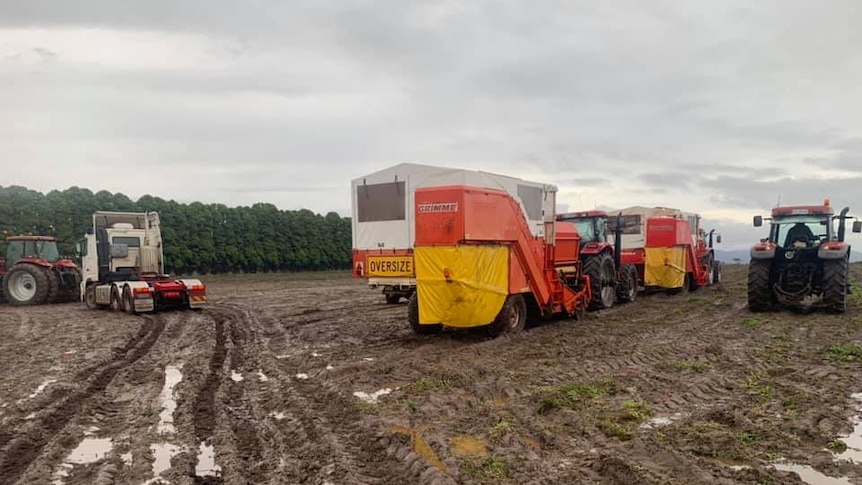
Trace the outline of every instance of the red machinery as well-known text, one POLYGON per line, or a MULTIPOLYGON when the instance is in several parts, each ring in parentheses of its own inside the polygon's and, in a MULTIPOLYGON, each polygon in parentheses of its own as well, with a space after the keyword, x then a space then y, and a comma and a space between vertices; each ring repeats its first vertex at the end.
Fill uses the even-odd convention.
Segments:
MULTIPOLYGON (((712 246, 714 230, 710 232, 708 243, 704 231, 698 228, 693 231, 689 219, 669 216, 659 216, 646 219, 645 230, 645 248, 623 250, 622 257, 623 263, 632 264, 637 267, 640 281, 645 288, 659 288, 674 291, 692 290, 720 282, 720 264, 715 259, 712 246)), ((720 243, 720 235, 715 240, 720 243)))
POLYGON ((80 301, 79 285, 81 280, 81 273, 74 261, 61 257, 58 250, 56 238, 48 236, 23 235, 6 237, 7 246, 5 260, 0 259, 0 278, 2 282, 1 296, 12 305, 36 305, 48 303, 80 301))
POLYGON ((544 208, 544 236, 534 236, 517 201, 505 191, 465 186, 446 186, 417 189, 415 195, 416 234, 414 252, 417 288, 408 305, 408 320, 416 333, 434 333, 445 327, 464 328, 487 326, 491 335, 522 330, 529 314, 540 317, 559 315, 581 317, 591 296, 589 277, 583 275, 579 257, 580 238, 573 224, 555 221, 555 190, 550 190, 544 208))

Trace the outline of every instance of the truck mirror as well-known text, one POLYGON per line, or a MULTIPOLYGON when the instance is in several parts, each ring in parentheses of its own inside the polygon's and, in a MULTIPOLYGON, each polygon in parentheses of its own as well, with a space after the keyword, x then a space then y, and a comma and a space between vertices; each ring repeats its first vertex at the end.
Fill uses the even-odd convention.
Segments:
POLYGON ((720 244, 722 240, 721 236, 720 234, 716 236, 716 242, 720 244))
POLYGON ((862 232, 862 221, 853 221, 852 230, 853 233, 858 233, 862 232))
POLYGON ((763 222, 762 216, 757 215, 759 216, 754 216, 753 221, 754 228, 755 227, 761 227, 763 222))

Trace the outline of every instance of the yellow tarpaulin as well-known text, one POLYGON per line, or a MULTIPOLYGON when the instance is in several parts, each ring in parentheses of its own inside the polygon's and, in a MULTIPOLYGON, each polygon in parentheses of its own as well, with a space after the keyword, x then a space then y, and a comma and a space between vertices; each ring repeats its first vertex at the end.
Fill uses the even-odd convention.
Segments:
POLYGON ((509 248, 501 245, 461 245, 442 247, 415 247, 414 253, 420 323, 427 324, 441 323, 453 327, 475 327, 493 322, 503 305, 508 294, 509 248))
POLYGON ((644 282, 647 287, 658 287, 671 289, 683 287, 685 279, 686 258, 685 248, 679 247, 673 248, 645 248, 645 259, 644 282))

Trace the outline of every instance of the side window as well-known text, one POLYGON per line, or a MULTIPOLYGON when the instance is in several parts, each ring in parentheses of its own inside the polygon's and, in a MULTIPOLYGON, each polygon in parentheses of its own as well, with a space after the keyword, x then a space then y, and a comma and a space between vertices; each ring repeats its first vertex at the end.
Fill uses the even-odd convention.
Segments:
POLYGON ((368 222, 402 220, 406 219, 406 191, 405 182, 393 182, 388 183, 361 185, 356 187, 357 213, 357 222, 368 222))
POLYGON ((543 192, 542 188, 519 184, 517 187, 518 196, 521 200, 528 216, 532 220, 540 220, 542 217, 542 212, 543 192))
MULTIPOLYGON (((621 220, 622 226, 622 233, 625 235, 632 235, 641 234, 641 214, 631 214, 629 215, 623 215, 621 220)), ((615 233, 616 229, 617 216, 613 215, 609 217, 608 230, 615 233)))
POLYGON ((112 244, 119 244, 124 245, 130 248, 140 248, 140 238, 136 237, 122 236, 116 236, 112 238, 112 244))

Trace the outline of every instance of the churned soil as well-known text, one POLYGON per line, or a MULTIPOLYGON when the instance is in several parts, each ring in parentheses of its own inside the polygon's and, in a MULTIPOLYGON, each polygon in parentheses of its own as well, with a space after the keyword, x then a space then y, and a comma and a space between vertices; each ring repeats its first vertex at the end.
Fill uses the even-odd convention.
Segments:
POLYGON ((746 307, 746 265, 727 265, 720 285, 677 295, 641 294, 635 302, 588 314, 586 319, 532 322, 523 333, 491 339, 482 330, 416 337, 406 323, 406 303, 387 305, 383 295, 342 273, 299 275, 247 275, 207 277, 211 305, 203 311, 179 311, 137 316, 86 309, 82 303, 24 308, 0 306, 0 484, 274 484, 278 483, 339 484, 559 483, 576 484, 784 484, 805 483, 799 475, 823 474, 841 483, 862 483, 862 466, 853 451, 862 441, 854 429, 862 403, 852 395, 862 392, 862 267, 852 267, 853 291, 846 314, 780 311, 754 315, 746 307))

